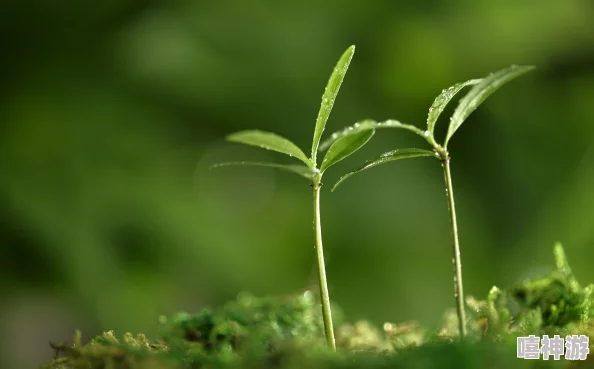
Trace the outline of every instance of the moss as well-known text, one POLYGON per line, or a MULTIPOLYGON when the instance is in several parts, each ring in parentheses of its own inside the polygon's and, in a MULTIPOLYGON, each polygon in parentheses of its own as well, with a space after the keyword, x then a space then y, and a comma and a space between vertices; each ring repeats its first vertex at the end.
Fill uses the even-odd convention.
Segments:
POLYGON ((594 288, 592 284, 582 288, 572 273, 561 245, 556 243, 554 250, 557 268, 553 273, 545 277, 523 282, 518 286, 513 287, 511 291, 527 311, 536 310, 540 312, 541 324, 544 330, 554 329, 556 327, 561 327, 573 322, 587 323, 592 311, 591 301, 594 288))
MULTIPOLYGON (((350 323, 337 321, 337 336, 338 352, 327 350, 319 304, 309 292, 293 296, 258 298, 244 293, 217 310, 205 309, 196 314, 179 313, 172 317, 160 317, 160 338, 152 340, 141 334, 134 336, 128 332, 119 338, 109 331, 83 345, 78 331, 71 345, 53 344, 56 356, 44 369, 145 368, 149 369, 172 368, 249 368, 254 367, 277 368, 427 368, 431 367, 454 368, 496 367, 517 368, 566 366, 570 361, 521 360, 516 358, 516 337, 532 334, 539 336, 543 334, 584 334, 594 337, 594 327, 591 321, 593 285, 582 288, 571 272, 561 245, 554 247, 557 268, 547 276, 525 281, 506 290, 493 287, 482 301, 469 296, 466 300, 469 332, 468 339, 459 342, 456 313, 454 309, 445 312, 442 328, 430 333, 414 322, 397 324, 387 323, 380 329, 365 321, 350 323)), ((576 363, 586 366, 593 364, 589 361, 576 363)))

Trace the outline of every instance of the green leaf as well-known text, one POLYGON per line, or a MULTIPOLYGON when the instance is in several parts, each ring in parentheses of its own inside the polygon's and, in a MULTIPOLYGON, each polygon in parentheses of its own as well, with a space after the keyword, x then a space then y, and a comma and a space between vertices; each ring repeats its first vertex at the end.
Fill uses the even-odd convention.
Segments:
POLYGON ((398 149, 393 151, 387 152, 374 159, 367 161, 365 164, 341 177, 337 183, 333 186, 332 191, 334 191, 337 187, 340 184, 353 175, 360 172, 387 162, 403 159, 411 158, 420 157, 432 156, 437 158, 436 153, 428 150, 411 148, 412 149, 398 149))
POLYGON ((373 120, 364 120, 364 121, 355 123, 354 125, 347 127, 340 131, 333 133, 331 137, 322 142, 319 147, 319 151, 324 151, 340 138, 359 133, 359 132, 371 129, 384 128, 399 128, 411 131, 421 136, 425 137, 424 132, 416 127, 411 125, 404 124, 395 120, 389 120, 382 122, 377 122, 373 120))
POLYGON ((434 128, 439 116, 447 105, 456 94, 462 89, 467 86, 471 85, 475 85, 482 81, 480 79, 475 79, 464 82, 455 84, 447 89, 442 90, 442 92, 436 98, 431 106, 429 110, 427 121, 428 132, 431 137, 434 137, 434 128))
POLYGON ((331 166, 347 157, 363 146, 371 139, 375 132, 373 129, 368 129, 357 133, 358 134, 347 135, 340 138, 332 145, 326 154, 321 166, 320 172, 322 173, 331 166))
POLYGON ((286 165, 271 163, 255 162, 243 161, 241 162, 226 162, 212 165, 211 169, 230 166, 253 166, 268 167, 292 172, 300 175, 306 178, 311 180, 318 171, 307 166, 299 165, 286 165))
POLYGON ((340 87, 347 71, 355 50, 355 45, 351 46, 345 51, 336 65, 331 75, 322 98, 321 106, 317 117, 312 146, 311 159, 316 164, 317 153, 320 140, 333 106, 340 87))
POLYGON ((479 83, 475 85, 459 103, 452 116, 444 145, 446 148, 450 139, 456 131, 469 115, 484 101, 494 92, 508 82, 528 72, 535 68, 534 66, 521 66, 513 65, 509 67, 493 73, 486 77, 479 83))
POLYGON ((302 150, 289 140, 276 134, 257 130, 245 130, 228 135, 226 139, 231 142, 241 143, 283 153, 293 157, 293 156, 302 161, 310 167, 313 166, 311 162, 302 151, 302 150))

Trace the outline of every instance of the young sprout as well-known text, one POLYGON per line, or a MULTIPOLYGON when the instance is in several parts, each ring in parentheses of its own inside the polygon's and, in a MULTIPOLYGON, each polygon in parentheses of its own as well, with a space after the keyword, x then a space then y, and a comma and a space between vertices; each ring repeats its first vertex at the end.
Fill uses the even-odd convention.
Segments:
POLYGON ((358 133, 358 129, 397 128, 409 130, 423 137, 431 146, 433 151, 421 149, 399 149, 385 153, 341 177, 332 190, 345 180, 354 174, 378 165, 400 159, 429 156, 439 159, 443 168, 450 218, 453 249, 454 291, 459 322, 459 330, 461 338, 466 335, 466 321, 465 317, 461 259, 453 189, 450 167, 450 156, 447 146, 452 136, 471 113, 489 96, 506 83, 535 68, 531 66, 519 66, 513 65, 481 79, 475 79, 456 84, 444 90, 434 101, 429 110, 427 121, 427 130, 423 131, 413 126, 390 120, 380 123, 369 120, 358 124, 356 130, 353 126, 333 135, 331 139, 321 144, 324 148, 333 144, 333 140, 358 133), (437 119, 451 99, 462 89, 467 86, 473 86, 465 97, 461 99, 451 118, 444 144, 437 144, 434 135, 434 130, 437 119))
POLYGON ((325 268, 320 217, 320 192, 322 176, 328 168, 355 152, 369 141, 376 131, 372 128, 360 129, 353 133, 333 140, 320 166, 318 166, 317 159, 321 137, 343 80, 355 50, 355 46, 350 46, 343 54, 333 70, 324 92, 314 131, 311 155, 309 159, 297 146, 287 139, 272 133, 255 130, 240 131, 227 136, 227 140, 234 142, 255 146, 283 153, 300 160, 304 165, 288 165, 269 163, 247 162, 232 162, 217 164, 212 167, 217 167, 233 165, 252 165, 270 167, 290 171, 300 175, 311 181, 311 186, 313 190, 313 205, 315 246, 317 253, 319 283, 324 324, 326 338, 329 346, 335 350, 335 342, 325 268))

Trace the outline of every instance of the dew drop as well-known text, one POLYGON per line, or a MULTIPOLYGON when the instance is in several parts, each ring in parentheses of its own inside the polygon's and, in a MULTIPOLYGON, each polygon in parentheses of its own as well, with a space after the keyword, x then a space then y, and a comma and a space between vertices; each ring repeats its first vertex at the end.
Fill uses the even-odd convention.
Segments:
POLYGON ((333 133, 331 137, 334 139, 335 139, 339 136, 338 135, 337 133, 333 133))
POLYGON ((430 133, 427 129, 426 131, 423 132, 425 133, 423 133, 425 137, 429 137, 430 133))
POLYGON ((356 128, 357 128, 361 125, 359 123, 355 123, 354 126, 356 128))

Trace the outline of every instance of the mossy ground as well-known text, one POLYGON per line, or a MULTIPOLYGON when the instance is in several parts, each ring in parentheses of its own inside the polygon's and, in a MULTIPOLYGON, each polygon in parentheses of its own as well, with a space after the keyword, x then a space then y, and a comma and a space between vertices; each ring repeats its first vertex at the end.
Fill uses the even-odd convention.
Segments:
POLYGON ((337 353, 326 348, 319 304, 311 293, 273 298, 258 298, 242 293, 237 299, 216 310, 205 309, 197 314, 180 313, 170 318, 160 317, 160 338, 150 340, 141 334, 134 336, 128 332, 118 339, 112 332, 107 332, 85 344, 80 342, 80 334, 76 333, 72 344, 52 344, 57 356, 42 369, 117 369, 227 368, 503 368, 594 367, 594 350, 586 361, 552 360, 524 360, 516 357, 516 340, 518 336, 566 335, 583 334, 594 338, 594 327, 592 299, 593 284, 584 288, 574 279, 560 244, 554 249, 557 268, 550 275, 537 279, 529 280, 505 290, 493 287, 484 300, 467 297, 469 336, 461 342, 457 337, 457 320, 455 309, 445 313, 443 327, 435 331, 426 331, 413 322, 399 324, 385 323, 381 330, 364 321, 353 323, 341 322, 340 314, 336 314, 337 353))

